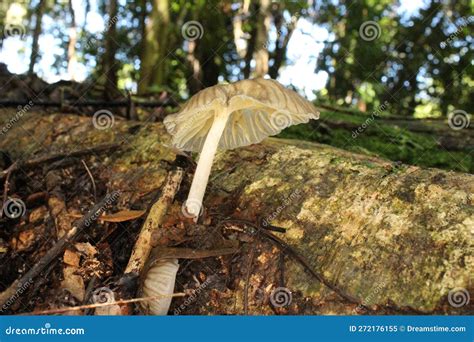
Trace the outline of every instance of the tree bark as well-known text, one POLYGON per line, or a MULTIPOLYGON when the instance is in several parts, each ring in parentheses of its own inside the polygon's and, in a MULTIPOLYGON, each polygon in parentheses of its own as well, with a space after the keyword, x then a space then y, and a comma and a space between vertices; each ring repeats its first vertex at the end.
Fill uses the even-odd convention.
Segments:
POLYGON ((268 66, 269 56, 267 44, 268 34, 270 23, 270 0, 260 0, 255 2, 255 17, 252 23, 253 26, 250 39, 248 40, 247 49, 245 56, 245 64, 243 72, 245 78, 249 78, 252 70, 250 61, 255 60, 255 67, 253 71, 253 77, 264 77, 268 72, 268 66))
MULTIPOLYGON (((280 310, 267 304, 270 293, 283 281, 292 294, 292 301, 286 312, 297 314, 352 314, 362 306, 380 312, 473 313, 472 300, 458 307, 451 304, 453 291, 463 291, 472 298, 474 287, 474 175, 401 165, 380 159, 351 153, 328 146, 301 141, 269 138, 262 143, 217 154, 204 202, 205 213, 236 218, 256 223, 262 218, 264 224, 286 228, 285 234, 275 233, 302 256, 313 270, 349 296, 341 299, 314 278, 306 274, 299 263, 288 257, 278 263, 279 250, 261 245, 257 248, 254 262, 250 268, 250 293, 249 312, 255 314, 272 314, 280 310), (279 264, 284 265, 284 276, 279 277, 279 264), (357 299, 357 303, 347 302, 348 297, 357 299)), ((90 119, 71 115, 42 115, 27 113, 13 125, 0 142, 0 149, 9 153, 14 160, 48 149, 67 151, 120 141, 127 142, 100 162, 100 179, 110 190, 121 190, 124 194, 121 203, 133 203, 134 199, 162 186, 167 174, 167 165, 175 159, 175 152, 169 148, 170 138, 162 125, 118 121, 107 131, 94 129, 90 119)), ((241 314, 243 310, 243 292, 245 288, 245 262, 250 246, 244 243, 244 251, 238 260, 222 259, 226 272, 216 272, 215 277, 223 276, 227 287, 206 289, 194 307, 193 313, 214 313, 241 314)), ((0 109, 0 121, 4 127, 11 119, 11 112, 0 109)), ((176 201, 170 210, 176 221, 182 203, 176 201)), ((188 175, 183 183, 184 194, 192 176, 188 175)))
POLYGON ((268 30, 269 32, 271 18, 270 17, 270 0, 260 0, 259 10, 258 14, 256 35, 256 46, 254 54, 255 66, 254 77, 261 77, 265 76, 268 72, 269 63, 268 42, 268 30))
POLYGON ((140 80, 138 86, 138 93, 143 94, 149 91, 151 87, 158 86, 162 86, 166 78, 166 64, 164 58, 168 52, 168 32, 170 23, 169 6, 168 0, 152 0, 152 11, 148 19, 145 30, 145 42, 141 59, 140 80))
POLYGON ((75 9, 74 11, 72 0, 69 0, 69 12, 71 17, 71 21, 69 31, 69 39, 67 52, 68 70, 69 80, 77 81, 76 73, 77 63, 76 47, 77 39, 77 29, 75 15, 75 9))
POLYGON ((118 92, 117 87, 117 63, 115 57, 118 48, 117 39, 116 29, 117 17, 117 0, 111 0, 108 4, 108 20, 106 24, 107 26, 104 61, 105 86, 104 91, 104 97, 109 99, 113 99, 118 92))
POLYGON ((29 75, 33 74, 35 65, 39 55, 39 37, 41 33, 42 27, 42 19, 44 11, 46 5, 46 1, 40 0, 35 10, 36 15, 35 16, 35 25, 33 33, 33 39, 31 49, 30 60, 28 72, 29 75))

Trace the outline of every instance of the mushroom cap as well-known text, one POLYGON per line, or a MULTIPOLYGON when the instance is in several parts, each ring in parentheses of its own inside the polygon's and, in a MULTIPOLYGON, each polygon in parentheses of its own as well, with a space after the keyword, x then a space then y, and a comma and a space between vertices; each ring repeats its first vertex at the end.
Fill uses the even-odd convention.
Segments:
POLYGON ((244 80, 231 84, 216 85, 202 90, 190 98, 178 113, 169 115, 163 120, 167 130, 173 137, 172 144, 179 149, 187 151, 201 151, 205 140, 214 120, 215 114, 226 112, 229 116, 226 126, 219 142, 218 149, 231 149, 260 142, 267 137, 278 134, 285 128, 295 124, 306 123, 311 119, 319 119, 319 113, 311 103, 293 91, 287 89, 275 80, 257 78, 250 80, 244 80))

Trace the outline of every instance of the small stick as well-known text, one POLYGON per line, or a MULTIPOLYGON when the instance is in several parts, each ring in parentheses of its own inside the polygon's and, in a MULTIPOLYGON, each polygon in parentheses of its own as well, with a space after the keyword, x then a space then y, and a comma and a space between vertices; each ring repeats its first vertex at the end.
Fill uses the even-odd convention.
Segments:
POLYGON ((87 172, 92 184, 94 195, 94 199, 96 203, 97 200, 97 194, 95 181, 93 176, 85 161, 83 160, 81 160, 82 163, 86 171, 87 172))
POLYGON ((63 159, 67 157, 78 157, 86 155, 93 153, 99 153, 114 149, 122 145, 122 143, 114 143, 110 144, 104 144, 89 148, 74 151, 67 153, 61 153, 38 157, 27 160, 23 162, 16 162, 7 169, 0 172, 0 179, 4 179, 8 174, 18 169, 31 169, 37 167, 42 164, 55 162, 59 160, 63 159))
POLYGON ((128 273, 139 275, 143 269, 152 249, 152 233, 160 227, 163 222, 165 215, 179 188, 183 175, 183 170, 179 168, 176 170, 169 172, 159 199, 153 204, 143 225, 136 242, 126 268, 123 274, 130 274, 128 273))
POLYGON ((0 294, 0 307, 6 305, 4 304, 10 301, 15 301, 19 296, 25 292, 27 288, 32 284, 34 278, 38 276, 65 248, 67 244, 71 242, 81 231, 88 227, 101 215, 103 211, 119 197, 119 193, 117 191, 106 196, 97 204, 82 218, 60 239, 55 244, 32 268, 19 279, 15 280, 9 287, 0 294))
MULTIPOLYGON (((5 169, 6 173, 4 185, 4 189, 2 206, 5 205, 6 202, 8 198, 9 184, 10 186, 9 180, 12 173, 16 168, 17 162, 16 162, 9 166, 6 170, 5 169)), ((0 218, 4 216, 3 215, 4 213, 2 209, 0 212, 0 218)))
POLYGON ((330 282, 322 275, 316 272, 303 257, 298 252, 285 242, 276 236, 250 221, 245 220, 241 219, 226 219, 219 224, 232 223, 243 224, 251 227, 255 229, 255 233, 259 233, 280 249, 280 251, 287 254, 303 266, 303 267, 307 272, 321 283, 333 291, 341 297, 346 300, 352 303, 360 304, 360 301, 356 298, 350 295, 345 293, 334 284, 330 282))
POLYGON ((236 247, 228 247, 209 250, 199 250, 187 248, 161 247, 159 248, 155 248, 151 253, 150 259, 176 258, 179 259, 199 259, 211 257, 216 257, 220 256, 233 254, 237 253, 239 249, 236 247))
POLYGON ((176 293, 169 295, 161 295, 146 297, 136 298, 132 299, 115 301, 110 303, 100 303, 90 304, 72 307, 41 311, 32 312, 21 315, 39 315, 56 314, 63 313, 71 311, 78 311, 86 309, 93 309, 101 307, 104 307, 112 305, 119 305, 132 303, 158 299, 170 297, 174 298, 175 297, 183 297, 187 295, 184 293, 176 293))
POLYGON ((244 315, 248 315, 248 292, 250 280, 252 266, 254 259, 256 245, 255 247, 255 240, 252 242, 251 249, 246 275, 246 277, 244 289, 244 315))

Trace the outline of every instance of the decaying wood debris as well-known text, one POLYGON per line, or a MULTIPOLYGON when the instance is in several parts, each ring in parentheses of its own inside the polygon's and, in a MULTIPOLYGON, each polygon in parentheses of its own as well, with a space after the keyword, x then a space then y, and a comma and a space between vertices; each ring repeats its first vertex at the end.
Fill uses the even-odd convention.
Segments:
MULTIPOLYGON (((218 153, 204 202, 205 211, 196 225, 181 214, 181 205, 189 188, 193 165, 169 148, 170 138, 161 124, 117 120, 107 129, 96 129, 90 118, 73 115, 37 113, 31 110, 16 121, 1 137, 2 169, 6 170, 15 162, 27 164, 29 160, 60 154, 65 156, 60 162, 39 164, 27 169, 15 168, 10 172, 7 199, 16 199, 25 204, 21 216, 0 218, 0 284, 2 291, 26 273, 57 241, 56 222, 45 175, 54 169, 59 180, 56 187, 65 200, 65 213, 73 218, 83 214, 95 204, 91 179, 80 160, 85 160, 94 178, 98 198, 115 190, 122 193, 118 202, 107 214, 145 210, 162 187, 169 172, 179 166, 186 169, 185 177, 160 229, 153 238, 162 246, 202 250, 224 249, 239 244, 238 253, 203 259, 187 257, 180 267, 175 292, 185 292, 188 296, 173 299, 171 314, 243 314, 244 310, 250 314, 330 314, 381 313, 473 313, 472 299, 459 303, 459 298, 474 298, 474 236, 473 175, 404 165, 307 142, 269 139, 261 144, 218 153), (118 144, 117 148, 105 153, 93 150, 105 144, 118 144), (69 151, 93 151, 79 157, 68 157, 69 151), (283 244, 270 241, 272 235, 277 237, 283 244)), ((90 304, 91 293, 105 287, 121 295, 125 291, 136 291, 136 284, 119 283, 143 222, 141 215, 121 215, 113 222, 100 220, 79 236, 76 241, 90 244, 98 251, 88 256, 72 245, 68 258, 77 253, 77 275, 82 278, 86 287, 83 301, 75 297, 62 285, 64 258, 59 258, 45 271, 42 281, 32 282, 3 312, 17 313, 57 309, 90 304)), ((1 109, 0 122, 4 125, 16 113, 1 109)))

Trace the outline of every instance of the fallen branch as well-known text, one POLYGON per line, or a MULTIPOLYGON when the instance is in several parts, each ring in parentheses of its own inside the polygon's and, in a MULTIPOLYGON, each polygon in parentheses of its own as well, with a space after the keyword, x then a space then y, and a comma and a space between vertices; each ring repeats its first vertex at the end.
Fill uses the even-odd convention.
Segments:
POLYGON ((18 162, 13 163, 10 167, 0 172, 0 179, 3 179, 16 170, 21 169, 25 170, 32 169, 46 163, 52 163, 65 158, 78 157, 95 153, 100 153, 112 150, 117 149, 123 144, 121 143, 113 143, 111 144, 107 144, 99 145, 95 147, 87 148, 65 153, 59 153, 30 159, 23 162, 18 162))
POLYGON ((145 301, 171 297, 173 298, 178 297, 183 297, 187 295, 184 293, 175 293, 171 295, 162 295, 146 297, 137 298, 124 300, 115 301, 108 303, 99 303, 83 305, 65 308, 55 309, 49 310, 39 311, 23 314, 21 315, 45 315, 58 314, 73 311, 79 311, 83 310, 92 309, 114 305, 121 305, 128 304, 145 301))
POLYGON ((163 221, 168 208, 172 202, 177 191, 178 191, 183 175, 183 170, 179 168, 178 169, 169 173, 164 186, 160 197, 157 202, 155 202, 151 208, 139 234, 138 238, 132 251, 132 253, 126 268, 124 274, 132 274, 139 275, 143 268, 149 256, 152 249, 152 237, 153 231, 159 228, 163 221))
MULTIPOLYGON (((127 107, 131 104, 129 100, 123 100, 121 101, 70 101, 66 102, 56 101, 42 101, 34 102, 34 106, 43 107, 56 107, 60 108, 68 106, 73 107, 127 107)), ((152 108, 156 107, 175 106, 179 104, 176 101, 170 98, 163 101, 133 101, 133 105, 139 107, 148 107, 152 108)), ((16 107, 20 105, 26 105, 29 101, 15 100, 2 100, 0 103, 0 107, 16 107)))
POLYGON ((228 247, 209 250, 199 250, 187 248, 159 247, 153 250, 151 253, 150 259, 176 258, 179 259, 199 259, 211 257, 216 257, 220 256, 233 254, 238 252, 238 247, 228 247))

